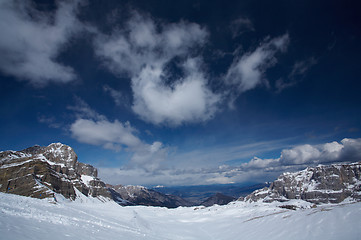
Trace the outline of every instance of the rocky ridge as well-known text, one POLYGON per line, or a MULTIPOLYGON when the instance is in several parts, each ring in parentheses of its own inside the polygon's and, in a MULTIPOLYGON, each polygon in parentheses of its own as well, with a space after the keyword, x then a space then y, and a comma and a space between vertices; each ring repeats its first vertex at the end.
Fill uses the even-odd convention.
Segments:
POLYGON ((239 199, 252 202, 257 201, 270 202, 277 201, 284 202, 293 199, 301 199, 315 204, 326 203, 339 203, 348 198, 358 201, 361 201, 361 162, 349 164, 335 164, 327 166, 322 165, 315 167, 308 167, 307 169, 293 173, 284 173, 268 187, 255 191, 243 199, 239 199))
POLYGON ((60 194, 68 199, 75 200, 80 193, 88 197, 95 197, 104 200, 113 200, 122 206, 135 205, 157 206, 173 208, 180 206, 191 206, 189 202, 177 196, 164 194, 141 186, 128 186, 116 185, 118 186, 107 185, 99 179, 97 169, 90 165, 82 163, 77 161, 78 157, 71 147, 60 143, 54 143, 45 147, 35 146, 19 151, 6 151, 0 152, 0 192, 4 192, 37 198, 48 198, 56 200, 55 195, 60 194))
POLYGON ((107 189, 104 182, 97 178, 97 169, 90 165, 78 162, 76 154, 72 148, 66 145, 59 143, 53 143, 46 147, 36 146, 25 149, 21 151, 8 151, 0 152, 0 191, 10 193, 38 198, 55 198, 55 193, 60 194, 69 199, 74 200, 77 196, 75 188, 85 196, 100 197, 111 199, 111 194, 107 189))

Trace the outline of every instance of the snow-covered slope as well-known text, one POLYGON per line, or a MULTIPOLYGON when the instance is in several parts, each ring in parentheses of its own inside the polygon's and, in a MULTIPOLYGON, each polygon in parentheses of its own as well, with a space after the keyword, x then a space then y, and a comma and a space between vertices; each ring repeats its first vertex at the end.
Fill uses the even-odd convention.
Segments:
POLYGON ((70 201, 66 199, 60 200, 55 204, 49 203, 47 199, 38 199, 8 194, 0 193, 0 238, 10 240, 34 239, 38 240, 47 239, 59 240, 70 239, 106 240, 111 239, 208 239, 250 239, 254 240, 261 239, 291 239, 295 240, 302 239, 360 239, 361 233, 361 203, 329 204, 311 208, 309 203, 299 200, 292 200, 291 204, 303 207, 295 211, 277 207, 281 203, 260 203, 234 202, 224 206, 216 206, 208 208, 182 208, 172 209, 138 206, 122 207, 113 202, 89 201, 89 197, 82 201, 70 201))

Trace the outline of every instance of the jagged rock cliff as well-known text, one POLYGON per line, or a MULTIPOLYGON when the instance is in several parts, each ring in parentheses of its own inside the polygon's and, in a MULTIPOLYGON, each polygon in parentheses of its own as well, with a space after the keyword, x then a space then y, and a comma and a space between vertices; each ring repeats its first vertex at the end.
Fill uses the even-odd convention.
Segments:
POLYGON ((0 152, 0 191, 10 193, 26 196, 41 198, 53 197, 55 192, 61 194, 66 198, 74 200, 76 196, 75 188, 85 195, 94 197, 103 196, 101 197, 111 198, 111 194, 107 189, 104 183, 97 178, 97 170, 91 165, 81 163, 77 161, 77 155, 71 147, 60 143, 53 143, 46 147, 34 146, 21 151, 8 151, 0 152))
POLYGON ((361 162, 350 164, 336 164, 328 166, 324 166, 310 167, 302 171, 291 173, 285 173, 278 177, 278 179, 271 184, 269 188, 265 188, 255 191, 251 194, 245 197, 244 201, 261 201, 265 202, 280 201, 286 201, 290 199, 300 199, 317 204, 320 203, 339 203, 349 197, 356 200, 361 200, 361 162))
POLYGON ((53 198, 55 193, 63 195, 66 198, 73 200, 77 197, 77 190, 81 193, 87 196, 111 199, 123 206, 132 205, 139 205, 169 207, 190 206, 189 202, 177 196, 163 194, 140 186, 125 186, 119 185, 115 186, 107 185, 97 177, 97 169, 90 165, 82 163, 77 161, 77 155, 71 147, 60 143, 53 143, 46 147, 36 146, 25 149, 21 151, 8 151, 0 152, 0 191, 3 192, 38 198, 53 198))

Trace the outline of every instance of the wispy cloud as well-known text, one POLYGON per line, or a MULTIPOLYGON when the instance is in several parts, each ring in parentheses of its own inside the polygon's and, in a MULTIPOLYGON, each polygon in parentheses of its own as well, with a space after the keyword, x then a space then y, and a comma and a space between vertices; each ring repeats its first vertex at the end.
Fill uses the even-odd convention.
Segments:
POLYGON ((255 30, 253 24, 249 18, 241 17, 239 17, 231 22, 230 27, 230 28, 232 35, 233 38, 239 37, 241 35, 246 31, 253 31, 255 30))
POLYGON ((280 92, 285 89, 293 86, 302 80, 310 69, 316 64, 317 64, 317 60, 313 57, 307 59, 302 61, 298 61, 294 64, 290 73, 287 78, 287 80, 282 79, 282 78, 276 81, 276 85, 275 86, 278 92, 280 92))
POLYGON ((47 125, 49 126, 47 127, 54 128, 61 128, 62 126, 62 124, 57 122, 56 118, 54 117, 48 117, 43 115, 39 115, 37 119, 39 123, 43 123, 47 125))
POLYGON ((123 104, 124 104, 125 100, 125 99, 121 91, 118 91, 113 88, 109 87, 108 85, 104 85, 103 87, 103 91, 107 93, 109 93, 109 94, 112 98, 117 106, 119 106, 123 104))
POLYGON ((72 111, 74 115, 77 119, 91 119, 99 121, 100 120, 106 120, 106 118, 105 116, 100 114, 91 108, 84 100, 79 97, 75 96, 74 99, 74 104, 70 106, 67 107, 67 109, 72 111))
POLYGON ((286 51, 289 41, 289 35, 287 34, 282 35, 282 36, 268 40, 263 43, 257 48, 253 51, 245 54, 240 57, 236 56, 234 60, 225 77, 225 80, 228 85, 232 85, 236 87, 239 93, 247 91, 254 88, 258 85, 262 83, 263 75, 268 68, 274 65, 277 61, 274 55, 278 52, 282 52, 286 51))
POLYGON ((224 146, 212 146, 204 148, 199 148, 194 150, 186 151, 177 151, 170 155, 171 162, 175 162, 177 167, 185 168, 190 167, 199 167, 206 166, 217 167, 221 165, 228 164, 232 163, 232 165, 241 163, 253 157, 253 156, 267 153, 276 151, 286 147, 288 143, 291 139, 287 138, 285 139, 276 140, 268 141, 259 141, 254 143, 242 144, 232 144, 224 146))
POLYGON ((49 14, 36 10, 30 2, 25 0, 23 1, 0 1, 0 30, 1 34, 0 43, 0 70, 4 73, 15 77, 21 80, 27 80, 36 86, 42 86, 50 82, 68 82, 74 80, 76 76, 73 69, 58 62, 56 58, 61 50, 66 47, 66 44, 70 37, 81 30, 81 25, 76 18, 76 13, 79 1, 58 2, 58 7, 54 14, 49 14))

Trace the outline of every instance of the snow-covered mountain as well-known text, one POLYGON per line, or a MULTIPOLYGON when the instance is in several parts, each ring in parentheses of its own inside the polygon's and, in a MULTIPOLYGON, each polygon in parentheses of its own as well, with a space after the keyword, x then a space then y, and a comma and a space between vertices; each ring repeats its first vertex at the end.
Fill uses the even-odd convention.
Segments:
POLYGON ((97 178, 97 169, 90 165, 78 162, 76 154, 72 148, 66 145, 59 143, 53 143, 46 147, 34 146, 21 151, 8 151, 0 152, 0 191, 3 192, 38 198, 54 198, 55 194, 60 194, 69 199, 74 200, 77 196, 76 190, 87 196, 98 197, 110 200, 112 198, 110 193, 107 189, 104 182, 97 178))
POLYGON ((147 205, 168 204, 173 201, 172 197, 140 186, 107 186, 98 178, 96 169, 89 165, 78 162, 75 152, 68 146, 58 143, 43 147, 37 146, 20 151, 10 151, 0 152, 0 196, 0 238, 9 240, 30 239, 91 239, 95 240, 116 239, 233 239, 341 239, 359 239, 361 232, 360 224, 361 204, 360 200, 361 184, 360 178, 361 163, 324 166, 309 168, 300 172, 283 174, 269 187, 254 192, 242 201, 234 201, 225 206, 199 207, 181 207, 174 209, 140 206, 131 206, 123 207, 119 205, 143 204, 147 205))
POLYGON ((25 149, 21 151, 8 151, 0 152, 0 191, 2 192, 15 194, 37 198, 47 198, 56 199, 56 194, 60 194, 66 198, 72 200, 81 197, 93 197, 109 201, 113 200, 119 204, 124 206, 129 205, 139 205, 169 207, 188 206, 192 205, 188 201, 176 196, 164 194, 139 186, 125 186, 119 185, 115 186, 107 185, 97 177, 97 169, 90 165, 82 163, 77 161, 77 155, 71 147, 60 143, 53 143, 46 147, 36 146, 25 149))
POLYGON ((315 204, 322 203, 339 203, 348 198, 360 201, 361 199, 361 162, 348 164, 335 164, 327 166, 322 165, 315 167, 309 167, 305 170, 293 173, 284 173, 268 187, 258 190, 247 196, 244 200, 253 202, 256 201, 270 202, 277 201, 286 201, 290 199, 301 199, 315 204))
MULTIPOLYGON (((134 205, 157 206, 173 208, 180 206, 191 206, 191 203, 177 196, 162 193, 140 186, 107 185, 97 177, 97 169, 92 166, 77 161, 77 155, 71 147, 60 143, 53 143, 46 147, 34 146, 21 151, 8 151, 0 152, 0 191, 3 192, 38 198, 48 198, 56 200, 56 194, 60 194, 69 200, 74 200, 81 195, 87 197, 99 198, 103 201, 114 201, 121 205, 134 205)), ((356 200, 361 200, 361 162, 350 164, 337 164, 326 166, 310 167, 300 172, 283 174, 267 188, 260 189, 245 197, 244 201, 259 201, 268 202, 277 201, 281 202, 291 199, 300 199, 314 203, 338 203, 349 197, 356 200)), ((228 203, 230 199, 225 202, 223 197, 215 196, 203 204, 208 205, 228 203)))

